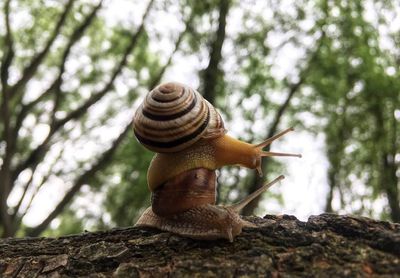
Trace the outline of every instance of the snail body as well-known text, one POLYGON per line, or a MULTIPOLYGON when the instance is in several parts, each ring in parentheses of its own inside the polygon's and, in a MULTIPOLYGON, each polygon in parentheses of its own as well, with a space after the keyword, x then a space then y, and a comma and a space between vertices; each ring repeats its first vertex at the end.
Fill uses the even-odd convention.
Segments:
POLYGON ((151 200, 153 212, 162 217, 169 217, 188 210, 194 207, 197 207, 206 204, 214 205, 216 201, 216 175, 215 171, 203 168, 197 168, 183 172, 171 178, 162 185, 152 192, 151 200))
POLYGON ((177 153, 157 153, 154 157, 149 167, 147 179, 150 190, 154 190, 156 187, 172 177, 187 170, 198 168, 203 168, 215 170, 227 165, 238 165, 252 169, 259 169, 261 172, 261 158, 264 154, 261 148, 238 140, 225 134, 220 137, 213 139, 208 139, 197 142, 190 147, 177 153))
POLYGON ((230 206, 221 206, 205 202, 204 204, 197 203, 197 206, 192 206, 191 208, 175 214, 166 216, 162 216, 155 213, 153 206, 146 209, 137 222, 135 226, 141 226, 157 228, 164 231, 170 232, 194 239, 207 240, 212 240, 222 238, 228 239, 232 243, 234 238, 242 232, 242 228, 247 227, 257 227, 256 225, 248 221, 242 219, 239 214, 240 210, 246 206, 251 201, 271 186, 285 177, 281 175, 269 183, 264 184, 261 188, 251 194, 237 204, 230 206))
POLYGON ((265 156, 299 156, 301 155, 270 152, 263 151, 263 148, 293 129, 287 129, 257 145, 250 144, 236 139, 226 134, 226 130, 221 117, 215 108, 196 91, 187 86, 177 83, 166 83, 160 85, 148 93, 144 101, 135 113, 134 124, 134 131, 138 141, 150 150, 156 152, 148 169, 147 177, 149 189, 152 193, 152 206, 145 211, 136 224, 140 226, 148 226, 175 233, 188 237, 199 239, 207 239, 226 238, 232 241, 234 237, 240 233, 243 227, 254 227, 254 224, 242 219, 238 213, 245 205, 284 176, 281 176, 250 195, 238 204, 233 206, 215 206, 216 182, 215 170, 226 165, 238 165, 252 169, 256 169, 262 176, 261 159, 265 156))

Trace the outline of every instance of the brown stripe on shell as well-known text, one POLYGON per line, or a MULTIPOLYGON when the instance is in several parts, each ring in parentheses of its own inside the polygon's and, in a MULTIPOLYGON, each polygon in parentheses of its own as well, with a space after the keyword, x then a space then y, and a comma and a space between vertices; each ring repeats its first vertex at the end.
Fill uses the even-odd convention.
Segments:
POLYGON ((224 135, 227 131, 224 126, 223 120, 218 112, 208 101, 204 100, 204 102, 208 105, 210 112, 210 121, 206 131, 203 135, 203 138, 208 139, 210 139, 220 137, 224 135))
MULTIPOLYGON (((141 137, 134 129, 135 133, 138 140, 149 149, 160 153, 165 152, 177 152, 182 150, 186 148, 194 143, 199 140, 199 136, 201 139, 201 135, 207 127, 209 119, 208 115, 206 119, 203 123, 197 130, 192 133, 188 134, 173 141, 167 142, 156 141, 151 139, 141 137)), ((209 113, 206 114, 209 115, 209 113)))
POLYGON ((172 141, 189 133, 193 132, 203 125, 208 113, 208 109, 207 105, 202 104, 199 111, 196 107, 196 110, 192 110, 188 113, 180 118, 168 121, 159 121, 151 119, 139 114, 138 118, 139 117, 143 117, 140 121, 141 125, 136 125, 136 129, 137 133, 143 137, 152 138, 157 138, 157 140, 167 142, 172 141))
POLYGON ((183 88, 179 98, 175 98, 175 100, 167 102, 160 102, 155 99, 162 98, 163 93, 157 88, 151 91, 146 97, 143 102, 145 109, 150 111, 154 114, 162 114, 166 113, 170 114, 170 111, 179 111, 183 109, 191 103, 195 97, 199 98, 200 94, 196 92, 192 92, 189 88, 183 88))
POLYGON ((177 84, 171 82, 158 86, 157 89, 163 94, 153 94, 152 97, 155 100, 159 102, 169 102, 174 101, 181 97, 183 95, 185 88, 181 86, 177 86, 177 84))
POLYGON ((148 131, 149 133, 156 132, 152 134, 156 136, 161 135, 156 131, 170 131, 178 129, 183 130, 190 129, 190 126, 197 122, 206 117, 207 106, 201 101, 196 101, 194 106, 191 110, 186 110, 184 114, 180 115, 180 117, 171 117, 171 119, 167 118, 171 116, 165 116, 165 121, 156 118, 162 116, 148 116, 148 114, 143 112, 142 108, 139 108, 135 119, 140 125, 136 128, 145 132, 148 131))
POLYGON ((177 83, 167 83, 160 85, 147 94, 142 104, 136 112, 134 120, 134 132, 139 141, 149 149, 158 152, 174 152, 182 150, 202 138, 215 138, 223 135, 225 131, 221 117, 214 107, 209 103, 196 91, 187 86, 177 83))
POLYGON ((163 121, 167 121, 182 117, 183 116, 186 114, 187 114, 195 107, 196 103, 196 99, 192 99, 194 100, 188 106, 181 110, 174 112, 176 113, 170 114, 165 113, 161 114, 154 114, 149 111, 145 109, 142 110, 143 115, 150 119, 155 120, 163 121))

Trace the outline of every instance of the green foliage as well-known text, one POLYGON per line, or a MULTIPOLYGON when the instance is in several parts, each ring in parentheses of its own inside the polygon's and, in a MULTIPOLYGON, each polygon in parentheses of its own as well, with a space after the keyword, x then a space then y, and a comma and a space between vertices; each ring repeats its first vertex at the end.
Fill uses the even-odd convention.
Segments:
POLYGON ((110 214, 114 223, 118 226, 128 226, 134 223, 142 210, 150 205, 150 196, 147 184, 147 168, 153 155, 150 151, 148 151, 135 140, 132 133, 121 147, 115 157, 115 162, 106 172, 105 180, 109 181, 116 180, 117 182, 109 184, 107 188, 105 203, 105 208, 110 214))
MULTIPOLYGON (((399 54, 400 36, 397 28, 391 26, 390 17, 398 5, 391 1, 337 1, 294 1, 289 5, 283 1, 230 1, 221 60, 213 70, 215 104, 226 121, 225 125, 244 141, 259 142, 270 132, 292 123, 310 132, 325 134, 325 154, 329 162, 327 177, 331 197, 327 196, 326 210, 361 214, 399 221, 399 174, 400 87, 399 54), (290 62, 283 77, 275 74, 285 60, 290 62), (378 213, 374 211, 375 200, 384 208, 378 213), (304 114, 313 119, 312 124, 301 120, 304 114), (294 59, 290 52, 302 54, 294 59)), ((162 80, 165 66, 167 77, 169 68, 189 74, 188 79, 204 86, 213 41, 217 36, 221 0, 199 1, 156 1, 145 20, 143 29, 124 62, 125 53, 142 22, 128 20, 122 24, 110 24, 103 14, 99 13, 76 41, 69 41, 97 3, 83 0, 74 2, 52 45, 35 72, 14 96, 6 100, 10 113, 10 124, 16 136, 9 171, 14 179, 10 184, 12 199, 24 198, 21 207, 6 201, 7 213, 19 209, 13 219, 18 237, 28 234, 33 229, 18 220, 30 216, 29 198, 34 199, 56 183, 66 192, 79 182, 91 190, 77 190, 74 196, 103 196, 93 206, 93 211, 87 211, 71 197, 52 225, 44 234, 55 236, 90 229, 99 229, 132 225, 141 213, 150 203, 150 194, 147 188, 146 173, 153 154, 138 144, 130 130, 113 151, 96 169, 99 162, 132 117, 133 110, 152 84, 162 80), (59 122, 97 95, 97 100, 76 117, 63 123, 57 130, 52 130, 59 122), (39 95, 46 91, 62 70, 60 85, 38 100, 39 95), (162 23, 166 14, 181 20, 185 27, 162 23), (113 74, 121 63, 124 65, 114 81, 113 74), (26 105, 36 99, 35 103, 23 114, 26 105), (174 63, 186 67, 177 70, 174 63), (16 171, 27 161, 26 167, 16 171), (44 148, 35 152, 42 143, 44 148), (21 115, 20 129, 17 121, 21 115)), ((11 1, 11 22, 24 19, 12 26, 14 55, 6 84, 12 89, 35 56, 42 51, 52 36, 66 1, 25 1, 11 1)), ((253 171, 230 167, 219 171, 219 202, 231 203, 246 195, 256 180, 253 171)), ((7 153, 3 115, 0 121, 0 165, 7 153)), ((284 171, 285 167, 276 160, 268 160, 266 168, 268 177, 284 171)), ((0 58, 3 66, 8 44, 3 26, 0 37, 0 58)), ((266 198, 273 198, 283 205, 284 199, 280 194, 268 194, 266 198)), ((118 2, 104 3, 100 11, 118 2)), ((0 235, 6 230, 0 224, 0 235)), ((5 96, 3 83, 1 98, 5 96)), ((3 17, 5 5, 1 4, 3 17)))
MULTIPOLYGON (((395 192, 399 182, 395 175, 389 178, 387 171, 392 167, 396 167, 392 158, 392 165, 383 165, 385 160, 395 156, 398 151, 398 134, 396 134, 399 124, 394 117, 394 105, 400 101, 398 72, 394 74, 389 74, 387 69, 393 70, 398 67, 389 53, 379 48, 380 36, 377 29, 364 19, 363 14, 365 10, 359 1, 345 6, 333 4, 331 8, 337 8, 340 12, 340 16, 327 18, 330 27, 333 31, 327 34, 320 52, 315 60, 316 65, 307 80, 318 94, 314 95, 322 101, 324 108, 318 116, 328 119, 327 124, 323 127, 327 137, 327 153, 330 163, 329 178, 331 187, 342 191, 342 205, 346 208, 353 200, 360 199, 366 201, 370 198, 374 199, 389 194, 390 188, 395 192), (366 184, 372 190, 372 194, 359 196, 351 193, 351 188, 355 182, 366 184), (349 195, 350 200, 344 201, 343 194, 349 195)), ((389 204, 392 210, 392 218, 397 219, 393 211, 397 204, 389 204)), ((385 218, 388 211, 384 210, 381 217, 385 218)), ((357 213, 365 213, 367 209, 361 209, 357 213)))
POLYGON ((59 217, 59 224, 56 229, 47 229, 43 234, 43 236, 50 237, 56 237, 64 235, 76 234, 80 233, 85 230, 84 220, 76 217, 76 213, 72 210, 68 209, 59 217))

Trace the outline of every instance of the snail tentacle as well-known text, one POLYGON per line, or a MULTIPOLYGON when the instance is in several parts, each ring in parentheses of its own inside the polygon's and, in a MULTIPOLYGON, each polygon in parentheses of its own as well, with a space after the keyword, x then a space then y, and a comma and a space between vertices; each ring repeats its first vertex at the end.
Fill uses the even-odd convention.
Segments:
POLYGON ((278 152, 263 151, 263 147, 264 148, 269 145, 274 141, 280 138, 289 132, 294 131, 294 127, 289 127, 291 128, 286 129, 258 144, 254 145, 254 149, 256 150, 257 156, 256 169, 259 174, 260 178, 261 176, 262 178, 263 174, 261 163, 261 157, 278 156, 284 156, 297 157, 302 158, 301 154, 286 153, 278 152))

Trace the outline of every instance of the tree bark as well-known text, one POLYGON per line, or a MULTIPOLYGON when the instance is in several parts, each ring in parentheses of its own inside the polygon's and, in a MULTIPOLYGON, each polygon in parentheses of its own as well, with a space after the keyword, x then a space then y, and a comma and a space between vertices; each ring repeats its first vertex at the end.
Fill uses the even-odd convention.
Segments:
POLYGON ((276 216, 268 215, 263 218, 251 217, 245 218, 257 224, 258 228, 247 229, 231 243, 225 240, 201 241, 188 239, 153 229, 135 228, 120 228, 112 230, 53 238, 42 238, 4 239, 0 240, 0 277, 168 277, 234 277, 238 276, 257 277, 378 277, 399 277, 400 273, 400 225, 361 217, 323 214, 318 216, 311 216, 307 222, 301 222, 293 216, 276 216))

